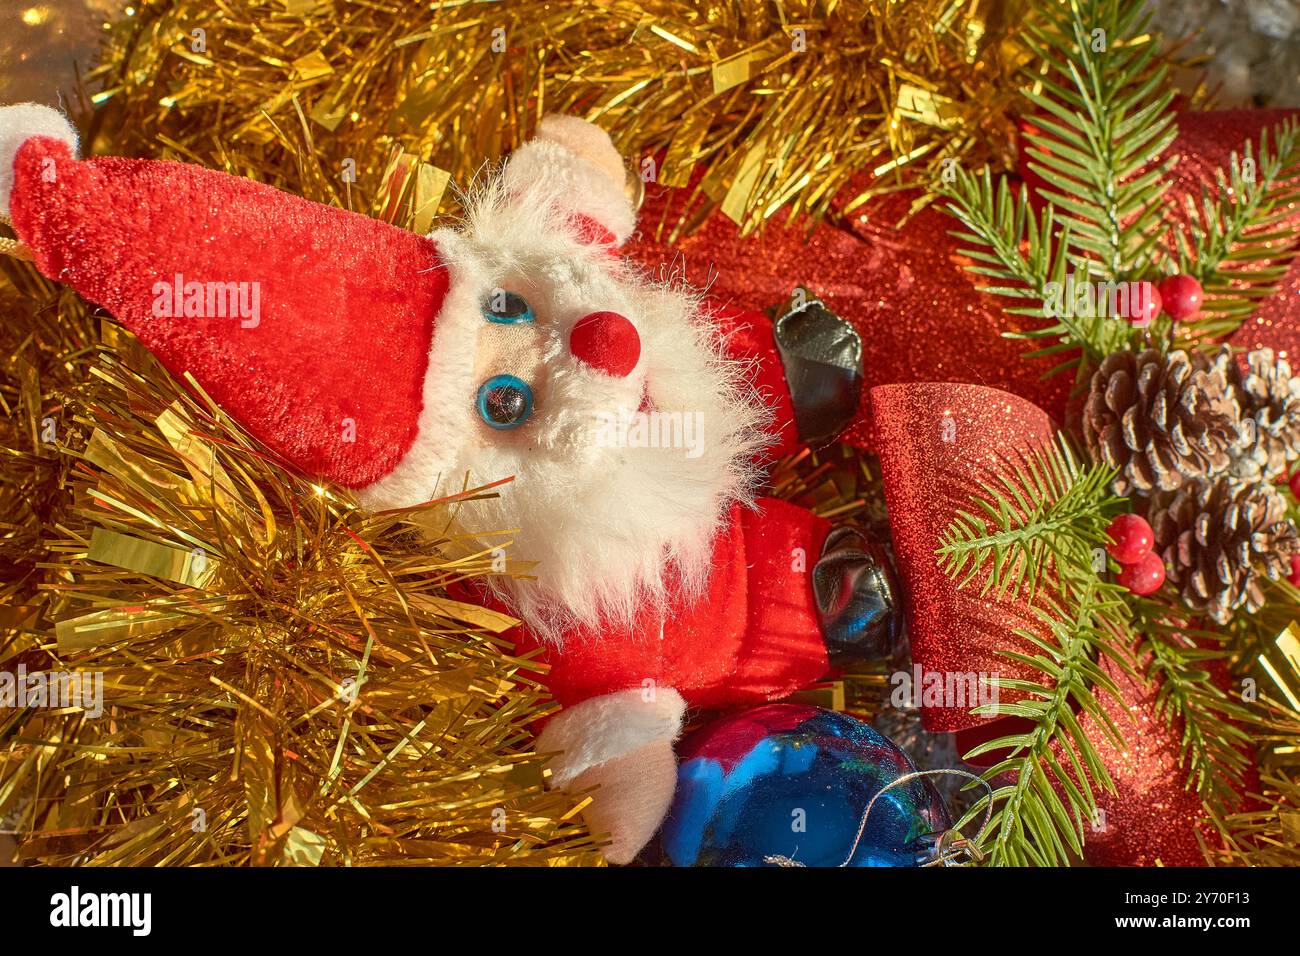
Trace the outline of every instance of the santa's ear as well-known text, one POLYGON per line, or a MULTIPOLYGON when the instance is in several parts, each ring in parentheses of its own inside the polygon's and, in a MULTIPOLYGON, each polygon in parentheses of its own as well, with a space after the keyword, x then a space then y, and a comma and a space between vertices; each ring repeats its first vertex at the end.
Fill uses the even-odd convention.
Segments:
POLYGON ((545 196, 574 220, 584 241, 617 247, 627 240, 635 227, 636 211, 629 192, 624 162, 606 133, 595 125, 576 117, 549 115, 542 119, 535 137, 513 153, 506 167, 506 184, 512 189, 545 196))

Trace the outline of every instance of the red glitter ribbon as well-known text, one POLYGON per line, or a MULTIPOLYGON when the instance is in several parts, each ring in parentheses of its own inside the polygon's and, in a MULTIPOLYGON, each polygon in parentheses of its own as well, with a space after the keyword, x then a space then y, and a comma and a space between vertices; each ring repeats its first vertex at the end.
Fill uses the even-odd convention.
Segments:
MULTIPOLYGON (((628 250, 647 264, 672 261, 722 303, 759 311, 785 299, 795 284, 807 285, 862 333, 866 382, 861 413, 844 438, 879 453, 910 628, 914 663, 925 672, 1019 675, 999 650, 1027 648, 1012 632, 1016 627, 1040 634, 1042 626, 1020 603, 981 599, 973 584, 960 592, 938 565, 934 549, 957 508, 968 505, 971 478, 985 477, 998 458, 1023 454, 1052 436, 1052 422, 1064 422, 1070 376, 1041 377, 1052 362, 1024 357, 1036 345, 1005 337, 1038 324, 1031 318, 1007 315, 994 298, 979 294, 950 233, 956 221, 930 206, 895 228, 918 194, 896 193, 849 213, 842 210, 816 226, 771 222, 760 235, 744 238, 726 217, 714 214, 694 234, 670 244, 656 227, 677 220, 690 191, 650 187, 641 214, 641 232, 628 250), (956 440, 945 444, 940 431, 945 415, 955 418, 956 440)), ((1282 112, 1228 111, 1182 115, 1173 151, 1180 157, 1168 203, 1176 215, 1185 196, 1198 194, 1236 151, 1287 116, 1282 112)), ((1238 347, 1271 346, 1284 354, 1300 347, 1300 259, 1296 259, 1273 297, 1229 340, 1238 347)), ((925 707, 923 719, 929 731, 970 731, 988 720, 959 707, 925 707)))
MULTIPOLYGON (((1080 717, 1081 729, 1094 744, 1115 788, 1113 793, 1093 779, 1099 813, 1090 823, 1083 855, 1092 866, 1205 866, 1197 833, 1210 845, 1220 843, 1211 825, 1205 821, 1205 809, 1195 787, 1190 788, 1182 756, 1183 721, 1170 720, 1159 712, 1160 687, 1127 671, 1108 657, 1098 663, 1118 688, 1118 697, 1105 693, 1097 695, 1103 710, 1121 733, 1125 746, 1115 747, 1095 717, 1085 714, 1080 717)), ((1234 811, 1247 810, 1256 806, 1247 796, 1259 790, 1259 774, 1252 765, 1244 773, 1234 811)), ((1208 664, 1216 683, 1227 689, 1231 677, 1220 661, 1208 664)), ((1128 663, 1139 673, 1146 670, 1145 662, 1130 658, 1128 663)), ((1058 760, 1069 765, 1058 749, 1058 760)))
MULTIPOLYGON (((982 579, 976 578, 962 587, 940 567, 936 554, 943 533, 959 510, 969 510, 971 497, 1052 439, 1054 431, 1048 416, 1032 403, 1003 391, 956 382, 874 387, 869 395, 898 570, 903 586, 914 670, 925 728, 935 732, 961 731, 991 719, 971 713, 970 686, 987 690, 999 679, 1033 679, 1039 675, 998 651, 1013 650, 1033 654, 1033 645, 1013 633, 1018 629, 1046 637, 1045 627, 1022 600, 981 593, 982 579), (937 706, 925 699, 925 688, 937 678, 946 692, 937 706)), ((1002 689, 997 703, 1008 704, 1025 696, 1002 689)))

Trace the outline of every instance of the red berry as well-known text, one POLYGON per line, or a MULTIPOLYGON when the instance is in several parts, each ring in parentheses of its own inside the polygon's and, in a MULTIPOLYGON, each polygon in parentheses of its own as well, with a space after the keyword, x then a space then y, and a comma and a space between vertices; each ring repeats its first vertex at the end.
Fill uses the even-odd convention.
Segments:
POLYGON ((1300 587, 1300 554, 1293 554, 1290 559, 1290 565, 1291 569, 1288 578, 1289 582, 1295 586, 1300 587))
POLYGON ((1141 560, 1150 553, 1154 545, 1154 536, 1150 524, 1141 516, 1134 514, 1121 514, 1114 519, 1107 528, 1107 534, 1112 542, 1107 548, 1108 554, 1122 565, 1131 565, 1141 560))
POLYGON ((1155 284, 1148 281, 1141 281, 1130 287, 1132 291, 1129 303, 1129 312, 1131 324, 1139 328, 1148 326, 1160 313, 1162 309, 1162 300, 1161 295, 1155 284))
POLYGON ((1187 275, 1179 274, 1168 277, 1159 284, 1159 291, 1165 312, 1175 321, 1181 321, 1195 316, 1200 310, 1203 298, 1203 290, 1201 284, 1194 278, 1187 275))
POLYGON ((1298 500, 1300 500, 1300 468, 1295 473, 1290 476, 1289 481, 1289 487, 1293 495, 1298 500))
POLYGON ((1166 574, 1165 565, 1159 554, 1153 551, 1148 553, 1136 563, 1123 567, 1117 576, 1117 582, 1134 594, 1141 596, 1149 595, 1159 589, 1165 580, 1166 574))

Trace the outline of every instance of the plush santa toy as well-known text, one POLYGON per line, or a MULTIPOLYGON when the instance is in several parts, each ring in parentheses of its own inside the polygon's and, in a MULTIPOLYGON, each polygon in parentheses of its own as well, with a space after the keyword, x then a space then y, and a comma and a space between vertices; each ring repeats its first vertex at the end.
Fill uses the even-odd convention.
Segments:
POLYGON ((534 576, 492 578, 477 595, 522 619, 516 641, 549 663, 549 688, 563 708, 543 729, 537 747, 552 754, 552 785, 595 792, 587 815, 593 830, 610 834, 607 859, 628 862, 654 833, 671 802, 676 778, 673 747, 687 708, 738 705, 780 698, 823 676, 839 658, 886 653, 896 631, 885 562, 876 546, 791 504, 758 496, 764 462, 811 439, 824 440, 856 412, 861 345, 852 329, 809 300, 777 320, 713 307, 678 280, 651 282, 617 253, 636 225, 623 163, 604 132, 576 118, 547 117, 535 137, 468 195, 462 224, 424 236, 190 164, 110 158, 76 159, 77 136, 60 113, 25 104, 0 110, 0 205, 42 272, 111 311, 175 374, 188 373, 253 435, 303 472, 353 490, 361 504, 378 510, 413 506, 455 491, 512 477, 495 499, 463 505, 457 519, 472 534, 516 529, 510 555, 534 563, 534 576))

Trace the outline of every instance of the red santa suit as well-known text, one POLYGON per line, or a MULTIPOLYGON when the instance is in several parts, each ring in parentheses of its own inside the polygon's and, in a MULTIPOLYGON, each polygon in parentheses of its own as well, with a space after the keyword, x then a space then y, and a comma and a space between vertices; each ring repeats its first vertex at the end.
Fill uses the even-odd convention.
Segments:
MULTIPOLYGON (((715 537, 707 593, 688 607, 679 603, 666 614, 648 608, 630 628, 601 627, 599 634, 573 634, 564 639, 561 653, 537 641, 524 625, 515 634, 519 651, 537 650, 550 668, 547 685, 565 707, 618 691, 645 689, 648 683, 677 691, 688 706, 715 707, 753 703, 784 697, 826 674, 829 660, 819 625, 809 571, 822 551, 830 524, 804 509, 777 499, 760 498, 753 508, 732 506, 724 530, 715 537)), ((745 364, 758 391, 772 410, 770 428, 774 443, 766 455, 779 458, 799 448, 791 400, 774 340, 771 321, 764 315, 717 308, 714 312, 730 357, 745 364)))
MULTIPOLYGON (((775 499, 759 499, 756 511, 735 505, 725 530, 717 536, 707 594, 699 601, 666 614, 647 610, 630 629, 602 629, 598 641, 591 635, 570 635, 559 653, 541 645, 541 659, 551 666, 546 684, 560 703, 568 706, 609 693, 646 687, 648 682, 678 691, 689 706, 710 707, 754 703, 784 697, 825 675, 829 661, 815 610, 808 570, 820 552, 830 525, 806 510, 775 499)), ((521 652, 537 648, 539 643, 525 631, 516 638, 521 652)))

